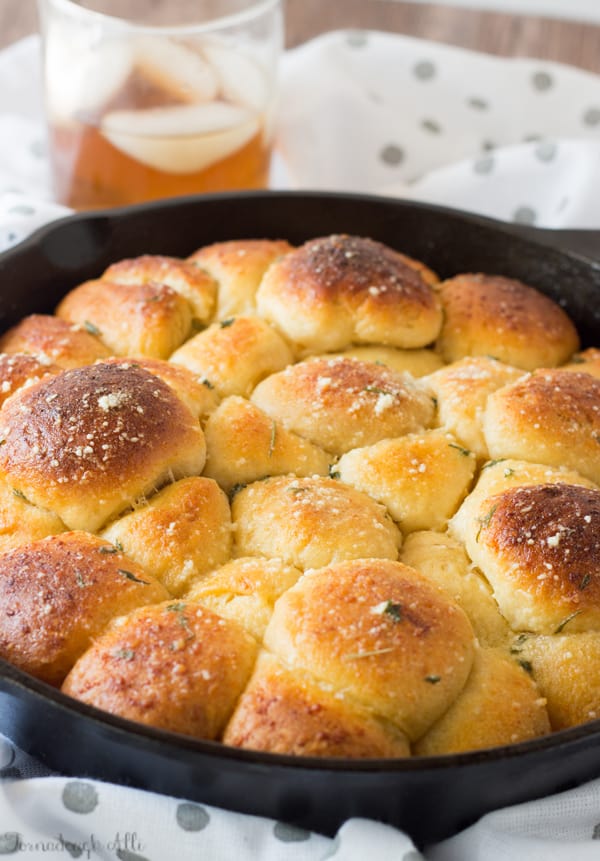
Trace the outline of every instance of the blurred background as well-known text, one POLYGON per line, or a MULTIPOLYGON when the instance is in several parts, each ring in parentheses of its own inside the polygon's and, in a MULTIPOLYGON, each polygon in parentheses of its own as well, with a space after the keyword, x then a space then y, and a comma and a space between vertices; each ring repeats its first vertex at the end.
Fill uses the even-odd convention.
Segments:
MULTIPOLYGON (((287 0, 287 47, 292 47, 322 32, 343 27, 369 27, 420 37, 505 56, 528 56, 565 62, 600 73, 600 0, 451 0, 433 4, 416 0, 326 0, 287 0)), ((0 0, 0 48, 37 29, 36 0, 0 0)), ((123 0, 122 4, 124 14, 128 0, 123 0)))

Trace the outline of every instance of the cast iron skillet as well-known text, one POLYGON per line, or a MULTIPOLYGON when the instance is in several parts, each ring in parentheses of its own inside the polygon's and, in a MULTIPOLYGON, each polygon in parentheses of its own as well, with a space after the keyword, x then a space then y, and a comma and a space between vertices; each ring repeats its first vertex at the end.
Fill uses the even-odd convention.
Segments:
MULTIPOLYGON (((72 775, 95 777, 292 823, 330 835, 349 817, 362 816, 390 823, 407 831, 420 846, 456 833, 490 810, 559 791, 600 775, 600 720, 527 743, 460 755, 402 760, 321 760, 241 751, 138 725, 87 707, 0 661, 0 730, 53 769, 72 775)), ((43 229, 17 247, 0 256, 0 328, 6 328, 28 313, 51 311, 68 288, 97 275, 117 259, 149 252, 183 256, 212 241, 239 238, 285 238, 295 243, 337 231, 372 237, 425 261, 442 276, 469 271, 482 271, 519 278, 541 289, 563 305, 578 326, 584 345, 600 344, 600 231, 546 231, 504 224, 442 208, 368 196, 313 193, 261 192, 177 199, 149 205, 69 217, 43 229)))

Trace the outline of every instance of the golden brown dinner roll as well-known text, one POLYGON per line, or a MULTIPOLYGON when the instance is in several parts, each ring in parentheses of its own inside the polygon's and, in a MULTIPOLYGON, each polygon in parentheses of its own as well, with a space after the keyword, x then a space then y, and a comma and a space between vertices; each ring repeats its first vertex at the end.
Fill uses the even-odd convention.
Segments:
POLYGON ((398 372, 406 372, 417 378, 432 373, 444 365, 440 356, 431 349, 403 349, 381 346, 353 346, 339 353, 331 353, 331 357, 338 356, 349 357, 386 366, 398 372))
POLYGON ((278 600, 264 638, 265 647, 293 671, 305 671, 357 701, 377 715, 391 722, 411 740, 418 738, 444 713, 462 689, 470 672, 475 643, 473 630, 464 612, 436 587, 412 569, 398 562, 364 558, 308 572, 278 600))
POLYGON ((7 484, 4 480, 0 480, 0 553, 10 550, 23 544, 66 531, 67 527, 57 515, 29 503, 22 495, 7 484))
POLYGON ((275 601, 298 580, 302 573, 299 569, 284 563, 280 558, 243 557, 234 559, 194 582, 185 596, 186 600, 200 603, 222 616, 237 621, 258 640, 262 640, 265 628, 272 614, 275 601))
POLYGON ((511 649, 513 656, 532 676, 546 700, 551 724, 554 730, 559 730, 600 718, 600 631, 588 631, 586 632, 543 635, 523 633, 514 639, 511 649))
POLYGON ((591 347, 573 355, 566 365, 561 366, 561 370, 567 370, 574 371, 579 373, 583 372, 588 373, 595 377, 600 377, 600 348, 591 347))
POLYGON ((110 351, 98 337, 99 331, 90 321, 83 321, 82 326, 50 315, 34 314, 24 318, 0 337, 0 351, 9 354, 21 353, 33 355, 43 364, 56 365, 65 369, 69 369, 91 364, 110 355, 110 351))
POLYGON ((120 284, 102 280, 91 280, 80 285, 66 295, 56 309, 56 314, 62 319, 90 328, 115 355, 124 356, 139 355, 166 359, 190 335, 192 328, 192 316, 189 304, 179 293, 169 287, 154 283, 131 285, 120 284))
POLYGON ((416 264, 387 246, 367 238, 343 235, 333 235, 312 240, 274 262, 266 272, 256 295, 258 313, 273 323, 303 352, 313 353, 340 350, 354 343, 374 343, 406 348, 422 347, 431 343, 438 335, 442 321, 440 304, 436 294, 420 273, 416 264))
POLYGON ((512 632, 497 606, 488 583, 472 565, 461 543, 447 534, 429 531, 412 532, 405 538, 398 560, 413 568, 446 592, 452 600, 460 606, 468 616, 478 640, 482 646, 496 646, 505 645, 512 636, 512 632))
POLYGON ((206 475, 212 477, 228 492, 234 485, 247 484, 266 476, 294 473, 300 476, 327 475, 333 458, 317 446, 285 428, 249 401, 237 395, 225 399, 211 415, 204 428, 207 448, 206 475))
POLYGON ((444 309, 444 323, 436 345, 445 361, 452 362, 465 356, 492 356, 510 365, 528 370, 538 367, 553 367, 566 361, 579 346, 579 339, 574 325, 560 306, 546 295, 519 281, 498 275, 464 273, 439 284, 439 293, 444 309))
POLYGON ((431 423, 434 412, 434 404, 427 392, 407 374, 402 374, 385 367, 351 358, 318 357, 303 361, 267 378, 257 386, 251 396, 251 401, 288 429, 302 436, 331 453, 340 454, 353 448, 372 444, 382 439, 420 430, 431 423))
POLYGON ((144 604, 165 600, 169 595, 162 585, 131 560, 101 539, 84 532, 69 532, 30 543, 0 555, 0 655, 23 670, 51 684, 60 684, 77 659, 103 630, 113 617, 144 604))
POLYGON ((485 463, 478 476, 476 485, 466 498, 455 515, 449 522, 449 532, 466 545, 467 551, 472 552, 472 546, 479 531, 480 525, 490 508, 489 498, 500 492, 515 487, 540 484, 557 483, 575 484, 587 487, 595 487, 595 485, 575 471, 507 458, 503 458, 485 463))
POLYGON ((256 482, 239 491, 232 501, 232 516, 235 532, 236 555, 260 555, 279 558, 302 569, 321 567, 335 562, 367 556, 396 559, 401 541, 400 532, 387 513, 384 507, 365 494, 330 478, 299 478, 293 475, 271 478, 256 482))
POLYGON ((268 375, 280 370, 293 361, 291 350, 279 334, 267 323, 258 317, 239 317, 226 319, 214 324, 195 336, 172 354, 171 361, 186 367, 213 386, 221 397, 235 394, 247 397, 258 382, 268 375))
POLYGON ((224 493, 212 479, 201 477, 189 477, 169 485, 153 496, 143 505, 110 524, 102 533, 104 538, 123 548, 128 555, 150 572, 175 596, 181 595, 195 579, 227 561, 231 555, 232 533, 229 503, 224 493))
POLYGON ((190 305, 193 318, 201 323, 206 323, 213 314, 216 302, 217 284, 209 274, 192 263, 172 257, 157 255, 144 255, 136 258, 125 259, 111 265, 102 275, 102 279, 113 283, 134 286, 142 284, 165 285, 179 293, 190 305))
POLYGON ((46 377, 58 374, 62 369, 57 365, 43 361, 32 355, 21 353, 0 353, 0 406, 16 391, 24 386, 32 384, 46 377))
POLYGON ((564 466, 575 470, 596 483, 600 483, 600 380, 588 374, 551 369, 538 371, 491 394, 483 416, 483 430, 490 456, 494 459, 506 457, 532 461, 557 467, 564 466))
POLYGON ((217 406, 219 399, 211 384, 206 380, 199 377, 186 368, 164 360, 144 357, 132 357, 131 359, 125 358, 117 358, 109 359, 108 363, 126 367, 128 363, 140 367, 160 378, 172 388, 180 399, 188 408, 193 415, 204 421, 207 417, 217 406))
POLYGON ((410 755, 410 748, 406 737, 392 725, 378 718, 342 692, 334 693, 329 686, 298 670, 290 671, 271 655, 264 651, 259 657, 255 670, 224 733, 223 742, 232 746, 283 754, 324 757, 405 757, 410 755))
POLYGON ((205 460, 205 441, 198 422, 165 382, 135 365, 97 364, 67 371, 21 390, 6 402, 0 413, 0 476, 31 502, 58 515, 69 528, 96 531, 108 520, 166 481, 202 472, 205 460))
POLYGON ((541 695, 529 673, 502 649, 477 649, 467 683, 446 712, 416 744, 414 750, 417 755, 436 755, 456 753, 524 741, 547 734, 551 729, 545 700, 541 695))
POLYGON ((218 284, 216 319, 222 319, 237 315, 256 314, 255 295, 263 275, 272 262, 291 251, 293 247, 286 240, 250 239, 241 239, 216 243, 200 248, 188 259, 207 272, 218 284))
POLYGON ((568 633, 600 628, 600 489, 557 483, 510 488, 487 499, 487 509, 470 528, 468 547, 469 555, 491 584, 500 609, 514 631, 530 631, 547 634, 560 633, 568 627, 568 633))
POLYGON ((432 430, 417 434, 410 434, 392 439, 384 439, 370 446, 355 449, 343 455, 335 466, 335 473, 344 482, 362 491, 384 505, 405 534, 420 529, 443 529, 467 492, 475 472, 476 460, 474 454, 465 448, 451 435, 442 430, 432 430))
POLYGON ((67 677, 62 688, 65 693, 98 708, 141 723, 197 737, 213 739, 220 735, 253 669, 257 648, 256 642, 235 622, 221 618, 199 604, 168 601, 141 609, 118 619, 79 660, 67 677))
POLYGON ((511 367, 487 356, 481 357, 466 357, 444 367, 425 377, 422 382, 433 394, 438 405, 437 423, 455 435, 462 444, 475 453, 478 458, 487 459, 489 455, 482 428, 482 418, 488 396, 497 389, 517 380, 523 376, 522 370, 511 367))

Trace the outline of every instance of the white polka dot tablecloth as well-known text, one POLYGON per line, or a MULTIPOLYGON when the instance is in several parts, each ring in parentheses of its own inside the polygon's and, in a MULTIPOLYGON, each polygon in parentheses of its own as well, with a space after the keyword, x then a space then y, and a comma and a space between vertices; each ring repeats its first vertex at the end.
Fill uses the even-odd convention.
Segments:
MULTIPOLYGON (((502 219, 550 227, 600 227, 600 77, 549 62, 492 58, 434 43, 381 33, 348 31, 330 33, 292 51, 284 57, 281 105, 277 125, 277 154, 272 186, 382 193, 452 206, 502 219)), ((0 734, 0 855, 35 859, 119 859, 125 861, 192 859, 251 861, 465 861, 583 861, 600 858, 600 780, 556 796, 491 814, 458 836, 419 852, 404 833, 380 823, 357 819, 347 821, 333 838, 314 834, 284 823, 217 809, 182 798, 172 798, 105 783, 50 774, 0 734)), ((39 42, 33 36, 0 53, 0 250, 15 244, 39 225, 69 212, 52 201, 39 83, 39 42)))

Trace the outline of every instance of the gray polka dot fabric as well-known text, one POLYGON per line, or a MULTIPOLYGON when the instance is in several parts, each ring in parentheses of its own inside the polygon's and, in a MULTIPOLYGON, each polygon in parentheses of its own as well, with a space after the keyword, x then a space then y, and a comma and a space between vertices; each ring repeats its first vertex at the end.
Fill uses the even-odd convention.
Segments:
POLYGON ((490 56, 396 34, 352 30, 327 34, 298 48, 285 58, 283 88, 278 134, 288 176, 295 186, 394 195, 473 211, 500 219, 551 227, 571 226, 592 227, 600 225, 600 197, 595 191, 600 185, 600 84, 597 76, 574 68, 532 59, 490 56), (576 189, 565 206, 560 206, 568 186, 576 189))

